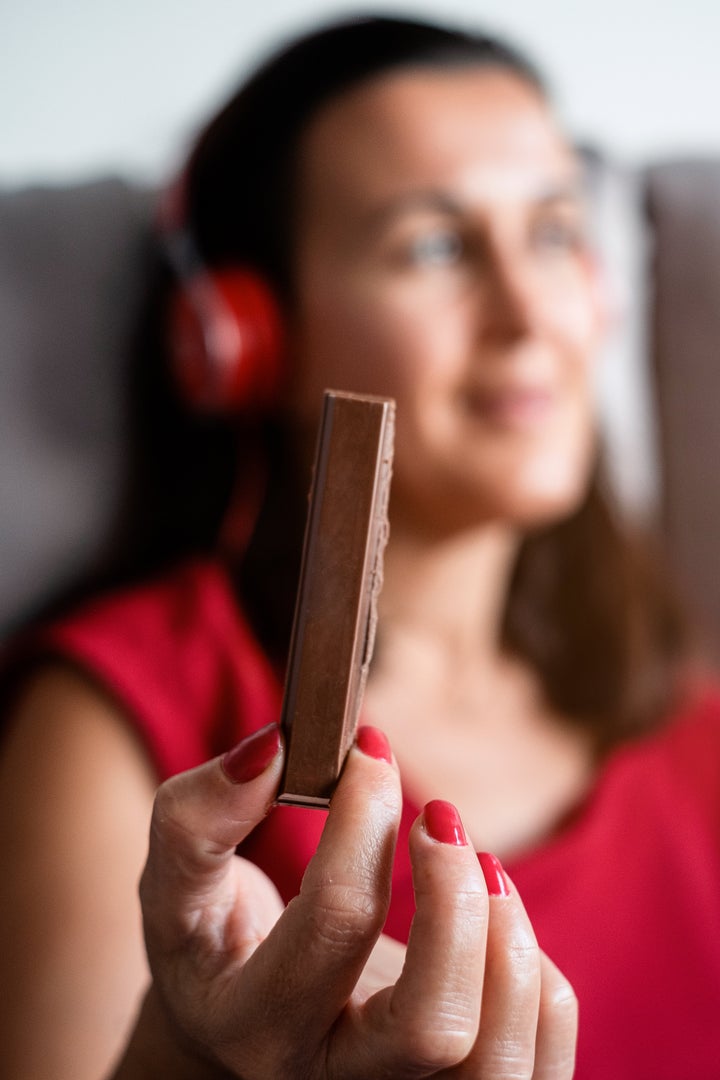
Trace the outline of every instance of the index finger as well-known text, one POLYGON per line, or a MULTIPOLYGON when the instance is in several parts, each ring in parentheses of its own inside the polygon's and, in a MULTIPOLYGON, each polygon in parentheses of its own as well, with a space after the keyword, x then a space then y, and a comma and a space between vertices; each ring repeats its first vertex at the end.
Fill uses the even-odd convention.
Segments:
POLYGON ((283 747, 279 726, 272 724, 250 735, 227 754, 171 778, 161 785, 156 795, 152 817, 148 858, 141 882, 141 895, 146 926, 151 926, 156 944, 173 944, 178 931, 182 932, 188 909, 214 896, 232 867, 236 848, 268 812, 278 787, 283 763, 283 747))

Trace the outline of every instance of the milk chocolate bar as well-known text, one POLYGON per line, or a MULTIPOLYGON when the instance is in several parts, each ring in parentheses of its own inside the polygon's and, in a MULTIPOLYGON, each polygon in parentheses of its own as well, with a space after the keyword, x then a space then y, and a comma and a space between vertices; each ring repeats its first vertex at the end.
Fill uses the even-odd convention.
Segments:
POLYGON ((280 803, 327 807, 354 736, 375 638, 377 599, 382 582, 382 556, 388 534, 387 506, 392 465, 395 407, 392 399, 326 391, 316 455, 281 720, 286 740, 286 766, 278 797, 280 803))

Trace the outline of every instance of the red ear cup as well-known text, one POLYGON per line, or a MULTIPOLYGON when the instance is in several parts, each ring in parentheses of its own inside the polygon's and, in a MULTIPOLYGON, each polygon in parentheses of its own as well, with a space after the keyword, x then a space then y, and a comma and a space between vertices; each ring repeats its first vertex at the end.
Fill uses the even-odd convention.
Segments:
POLYGON ((180 391, 189 405, 204 411, 230 412, 272 408, 278 401, 285 374, 283 325, 280 311, 272 291, 262 277, 252 270, 232 268, 211 271, 200 268, 185 281, 171 300, 169 314, 170 359, 180 391))

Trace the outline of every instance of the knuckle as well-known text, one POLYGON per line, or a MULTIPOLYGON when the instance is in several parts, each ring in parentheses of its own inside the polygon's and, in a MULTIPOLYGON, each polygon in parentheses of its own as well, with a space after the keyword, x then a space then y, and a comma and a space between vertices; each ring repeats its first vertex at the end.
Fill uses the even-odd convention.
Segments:
POLYGON ((435 1016, 432 1024, 417 1025, 408 1035, 406 1045, 408 1056, 422 1073, 434 1073, 442 1069, 450 1069, 464 1061, 472 1051, 477 1032, 475 1028, 458 1020, 457 1016, 449 1012, 444 1016, 441 1012, 435 1016))
POLYGON ((310 900, 310 914, 312 930, 319 941, 332 946, 343 946, 357 939, 365 939, 381 931, 385 915, 385 904, 381 902, 369 886, 346 883, 324 883, 305 897, 310 900))
POLYGON ((543 1002, 543 1007, 551 1016, 569 1022, 577 1023, 579 1008, 577 995, 569 982, 565 980, 555 986, 547 996, 547 1000, 543 1002))
POLYGON ((570 983, 563 978, 542 995, 538 1029, 538 1035, 553 1047, 552 1062, 538 1075, 554 1080, 563 1080, 574 1075, 577 1029, 578 1031, 578 999, 570 983))
POLYGON ((523 1052, 514 1041, 499 1042, 493 1054, 486 1059, 483 1075, 501 1077, 505 1080, 533 1080, 535 1075, 534 1066, 534 1055, 523 1052))
POLYGON ((177 777, 172 777, 161 784, 157 789, 155 795, 153 813, 160 823, 168 816, 174 816, 178 800, 178 793, 177 791, 178 781, 177 777))
POLYGON ((577 996, 571 983, 552 962, 543 957, 545 961, 541 991, 539 1019, 541 1026, 551 1025, 556 1031, 574 1033, 578 1024, 579 1004, 577 996))
POLYGON ((183 804, 171 779, 160 786, 155 795, 150 828, 151 843, 163 845, 177 836, 186 833, 186 827, 183 823, 183 804))
POLYGON ((569 1046, 554 1053, 551 1061, 538 1067, 532 1074, 532 1080, 572 1080, 575 1075, 576 1057, 574 1046, 569 1046))
POLYGON ((453 893, 453 909, 463 921, 473 926, 480 925, 484 928, 487 924, 489 919, 489 911, 484 892, 479 888, 469 886, 455 889, 453 893))
POLYGON ((406 1057, 422 1075, 430 1074, 435 1075, 439 1070, 451 1069, 463 1062, 472 1052, 478 1033, 478 1014, 476 994, 458 993, 434 1000, 432 1010, 422 1006, 417 1000, 405 1001, 401 1010, 393 1009, 393 1018, 396 1032, 401 1033, 406 1057))
POLYGON ((532 983, 540 978, 541 951, 536 940, 528 936, 514 941, 508 945, 506 953, 506 963, 508 973, 514 982, 527 983, 532 983))
MULTIPOLYGON (((216 862, 221 862, 227 851, 229 842, 228 836, 220 835, 215 821, 210 829, 206 820, 206 811, 184 793, 180 783, 182 777, 176 776, 162 784, 156 793, 150 825, 150 852, 162 853, 173 862, 177 873, 183 868, 191 873, 206 870, 216 862)), ((242 829, 246 823, 240 820, 236 825, 242 829)))

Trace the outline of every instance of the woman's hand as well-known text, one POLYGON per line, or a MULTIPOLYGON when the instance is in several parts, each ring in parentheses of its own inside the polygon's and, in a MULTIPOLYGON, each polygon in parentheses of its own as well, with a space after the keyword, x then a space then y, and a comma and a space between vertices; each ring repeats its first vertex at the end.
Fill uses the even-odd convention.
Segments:
POLYGON ((485 857, 484 868, 466 842, 460 819, 450 803, 430 803, 414 826, 410 837, 417 910, 402 968, 402 950, 384 942, 368 964, 388 909, 393 852, 401 808, 399 777, 385 738, 374 729, 361 729, 335 794, 318 852, 310 863, 299 894, 285 910, 272 884, 256 867, 235 855, 235 848, 270 809, 282 769, 282 746, 277 729, 268 727, 225 756, 164 783, 156 799, 148 860, 141 886, 147 948, 154 979, 146 1007, 116 1080, 135 1080, 164 1073, 177 1079, 236 1076, 251 1080, 351 1080, 435 1076, 489 1080, 522 1077, 563 1079, 573 1075, 576 1003, 568 983, 540 952, 517 894, 497 863, 485 857))

